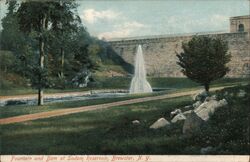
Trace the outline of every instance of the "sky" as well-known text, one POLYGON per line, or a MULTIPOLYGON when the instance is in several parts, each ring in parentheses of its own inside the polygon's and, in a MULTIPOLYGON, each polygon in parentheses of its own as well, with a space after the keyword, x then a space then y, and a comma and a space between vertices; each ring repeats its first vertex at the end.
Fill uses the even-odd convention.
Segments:
MULTIPOLYGON (((77 0, 79 5, 77 9, 84 26, 85 26, 90 34, 99 38, 103 38, 107 39, 118 38, 142 36, 159 35, 202 32, 225 31, 229 31, 229 18, 233 16, 248 15, 250 14, 249 0, 77 0)), ((6 14, 6 5, 2 2, 5 0, 0 0, 0 19, 6 14)))

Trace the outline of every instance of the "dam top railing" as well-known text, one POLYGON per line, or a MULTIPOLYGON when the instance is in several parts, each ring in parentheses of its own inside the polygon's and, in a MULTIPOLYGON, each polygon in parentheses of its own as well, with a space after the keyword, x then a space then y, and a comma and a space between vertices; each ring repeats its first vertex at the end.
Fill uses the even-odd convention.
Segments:
POLYGON ((116 38, 108 39, 105 41, 112 42, 124 41, 135 40, 152 39, 168 38, 179 37, 185 37, 197 35, 209 35, 230 34, 244 34, 247 32, 238 33, 240 32, 236 33, 231 33, 228 31, 212 31, 210 32, 204 32, 188 33, 180 33, 174 34, 158 35, 142 36, 132 37, 120 38, 116 38))

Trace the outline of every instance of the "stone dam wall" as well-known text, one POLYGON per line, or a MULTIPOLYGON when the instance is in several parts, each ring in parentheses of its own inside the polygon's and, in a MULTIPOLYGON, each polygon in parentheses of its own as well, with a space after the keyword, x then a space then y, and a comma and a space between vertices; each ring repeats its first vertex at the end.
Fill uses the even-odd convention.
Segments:
MULTIPOLYGON (((180 67, 176 63, 178 58, 176 56, 176 52, 179 53, 182 51, 182 42, 186 42, 190 40, 194 35, 183 35, 181 36, 165 36, 137 38, 126 38, 118 40, 113 40, 109 41, 109 43, 115 52, 123 58, 127 62, 133 65, 134 63, 134 58, 136 51, 138 45, 141 44, 143 50, 146 67, 147 72, 149 76, 156 77, 183 77, 183 75, 180 71, 180 67)), ((231 60, 228 64, 230 71, 227 75, 227 77, 250 77, 250 41, 248 32, 243 32, 241 33, 228 33, 206 34, 200 34, 214 37, 219 37, 228 42, 229 47, 229 51, 232 56, 231 60)))

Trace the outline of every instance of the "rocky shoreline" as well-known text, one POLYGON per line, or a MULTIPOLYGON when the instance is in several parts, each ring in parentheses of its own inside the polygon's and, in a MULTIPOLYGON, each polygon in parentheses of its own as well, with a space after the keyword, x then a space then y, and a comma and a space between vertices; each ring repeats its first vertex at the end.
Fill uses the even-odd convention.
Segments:
MULTIPOLYGON (((116 97, 123 96, 127 94, 128 94, 128 90, 122 89, 104 89, 100 90, 92 90, 80 92, 73 92, 59 93, 49 94, 45 94, 44 99, 45 103, 58 102, 62 102, 66 101, 92 99, 100 98, 116 97)), ((30 95, 10 96, 5 96, 1 98, 0 99, 0 107, 14 105, 33 105, 37 104, 37 95, 35 94, 34 95, 30 95)))

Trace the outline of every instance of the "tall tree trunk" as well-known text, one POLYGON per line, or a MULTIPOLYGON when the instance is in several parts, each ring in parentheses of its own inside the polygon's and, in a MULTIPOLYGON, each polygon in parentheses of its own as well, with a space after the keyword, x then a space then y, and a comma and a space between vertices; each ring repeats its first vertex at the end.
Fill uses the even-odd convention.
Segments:
MULTIPOLYGON (((39 64, 42 71, 44 68, 44 60, 45 56, 44 45, 45 45, 44 40, 42 36, 42 34, 40 35, 39 44, 39 53, 40 55, 39 60, 39 64)), ((39 80, 40 78, 40 83, 38 91, 38 105, 42 105, 44 104, 43 91, 43 87, 41 86, 41 82, 42 78, 40 76, 39 80)), ((42 29, 41 33, 42 31, 43 33, 46 28, 46 17, 44 17, 41 21, 42 29)))
MULTIPOLYGON (((40 55, 39 60, 39 64, 41 69, 44 69, 44 42, 42 38, 40 38, 39 43, 39 51, 40 55)), ((40 86, 39 84, 38 95, 38 105, 43 105, 44 101, 43 103, 43 89, 41 85, 40 86)), ((41 79, 41 77, 39 78, 40 84, 41 84, 42 77, 41 79)))
POLYGON ((64 58, 65 56, 63 47, 61 47, 61 77, 64 77, 64 71, 63 73, 64 67, 64 58))
POLYGON ((205 87, 206 92, 209 92, 209 83, 205 83, 204 87, 205 87))

